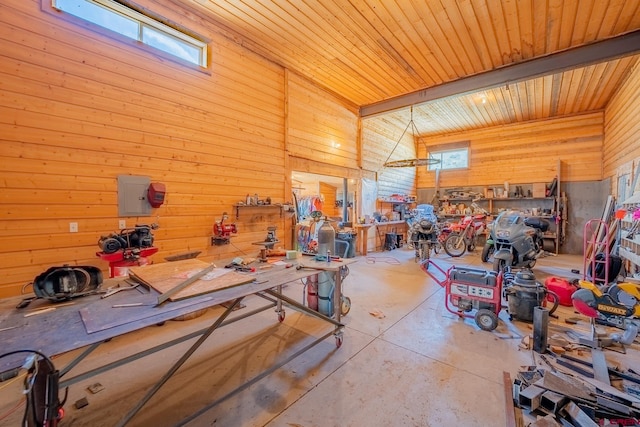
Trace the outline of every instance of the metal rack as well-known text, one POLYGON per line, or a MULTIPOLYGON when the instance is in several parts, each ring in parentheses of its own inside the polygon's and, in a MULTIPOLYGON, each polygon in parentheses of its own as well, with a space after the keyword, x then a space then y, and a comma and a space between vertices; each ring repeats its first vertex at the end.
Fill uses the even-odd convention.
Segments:
POLYGON ((607 282, 609 275, 609 251, 610 247, 609 234, 609 228, 607 223, 600 219, 592 219, 587 222, 584 227, 584 245, 583 252, 584 256, 583 273, 583 280, 592 281, 597 285, 606 283, 598 283, 597 272, 602 268, 604 281, 607 282), (592 277, 588 277, 588 272, 591 272, 592 277), (604 254, 599 258, 598 254, 604 254))

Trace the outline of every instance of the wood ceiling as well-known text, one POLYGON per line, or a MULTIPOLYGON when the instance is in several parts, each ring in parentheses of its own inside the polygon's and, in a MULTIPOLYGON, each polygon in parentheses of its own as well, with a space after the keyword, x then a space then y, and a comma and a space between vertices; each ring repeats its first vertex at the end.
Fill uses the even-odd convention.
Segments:
MULTIPOLYGON (((172 0, 177 3, 193 6, 224 28, 238 43, 310 79, 362 108, 487 72, 640 30, 640 0, 300 0, 172 0)), ((414 107, 413 118, 420 133, 432 135, 603 109, 618 86, 638 60, 637 54, 534 78, 420 103, 414 107)), ((406 126, 409 116, 408 106, 384 114, 387 120, 406 126)))

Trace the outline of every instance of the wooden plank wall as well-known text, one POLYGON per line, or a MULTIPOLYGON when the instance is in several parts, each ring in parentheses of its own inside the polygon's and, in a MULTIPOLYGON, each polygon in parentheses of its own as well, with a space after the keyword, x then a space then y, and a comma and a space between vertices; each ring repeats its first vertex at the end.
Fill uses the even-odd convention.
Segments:
POLYGON ((411 130, 404 132, 409 120, 407 115, 407 122, 400 124, 386 120, 382 115, 362 120, 362 168, 377 173, 378 185, 378 197, 387 197, 393 194, 399 194, 416 195, 416 168, 383 168, 384 163, 388 160, 390 161, 416 158, 416 145, 411 130))
MULTIPOLYGON (((640 165, 640 122, 638 118, 640 114, 640 61, 634 65, 632 70, 605 109, 605 131, 603 164, 605 177, 611 177, 612 193, 620 203, 628 196, 617 192, 618 176, 628 175, 630 182, 640 165)), ((629 186, 633 183, 629 182, 629 186)))
MULTIPOLYGON (((287 149, 290 156, 301 158, 310 159, 318 163, 323 163, 346 169, 358 169, 357 161, 358 149, 357 131, 358 127, 358 111, 357 107, 330 95, 324 90, 316 86, 294 73, 288 73, 288 122, 287 149)), ((321 173, 314 170, 304 172, 321 173)), ((342 174, 347 173, 344 169, 342 174)))
MULTIPOLYGON (((453 171, 440 171, 440 187, 491 185, 501 184, 507 181, 514 184, 524 184, 534 182, 550 182, 556 174, 558 160, 562 161, 563 167, 561 180, 566 181, 589 181, 602 179, 603 111, 586 114, 500 126, 472 131, 426 138, 422 139, 427 147, 466 140, 470 141, 470 166, 468 170, 453 171)), ((435 172, 429 172, 424 168, 419 168, 417 188, 435 188, 435 172)), ((418 144, 419 156, 424 156, 425 150, 424 145, 418 144)))
POLYGON ((152 0, 142 0, 137 3, 210 41, 211 67, 205 71, 173 61, 165 55, 59 13, 51 12, 49 0, 4 0, 0 6, 0 297, 15 295, 39 274, 54 265, 98 265, 107 273, 108 264, 95 256, 99 236, 118 230, 117 175, 140 175, 167 184, 167 202, 148 217, 124 218, 128 224, 158 222, 160 227, 155 233, 159 253, 152 260, 162 263, 165 256, 196 250, 202 251, 201 259, 210 260, 258 253, 252 242, 264 240, 269 225, 277 225, 280 241, 291 225, 274 210, 243 210, 237 220, 232 206, 254 192, 277 203, 291 200, 285 177, 289 175, 289 161, 285 147, 288 132, 292 149, 303 160, 320 155, 325 162, 355 166, 357 118, 353 109, 346 108, 341 100, 308 84, 296 76, 289 79, 285 69, 254 54, 224 36, 224 31, 194 12, 181 10, 152 0), (232 237, 230 245, 210 246, 212 225, 226 211, 239 227, 239 236, 232 237), (316 142, 322 126, 332 127, 328 134, 345 142, 338 154, 329 156, 327 147, 314 151, 304 150, 298 139, 316 142), (320 126, 312 131, 302 121, 287 121, 287 103, 296 117, 308 114, 301 107, 321 109, 313 117, 320 126), (79 233, 69 233, 69 222, 78 222, 79 233))
MULTIPOLYGON (((359 167, 358 112, 357 107, 337 97, 330 94, 294 73, 289 73, 288 86, 288 122, 287 149, 290 170, 358 180, 365 175, 359 167)), ((341 211, 335 207, 336 188, 326 183, 320 182, 314 191, 308 190, 303 194, 323 196, 323 212, 331 216, 341 216, 341 211)))

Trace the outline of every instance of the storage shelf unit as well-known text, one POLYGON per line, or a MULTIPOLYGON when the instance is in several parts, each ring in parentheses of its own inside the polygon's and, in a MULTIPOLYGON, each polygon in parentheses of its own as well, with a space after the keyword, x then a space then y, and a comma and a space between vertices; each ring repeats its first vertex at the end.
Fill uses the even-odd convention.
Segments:
MULTIPOLYGON (((531 197, 512 197, 508 198, 482 198, 478 199, 470 198, 441 198, 439 202, 448 202, 454 204, 464 203, 466 207, 468 202, 473 202, 486 210, 492 215, 496 215, 503 210, 510 209, 530 209, 532 208, 547 209, 551 212, 555 211, 554 207, 555 197, 549 197, 539 198, 531 197)), ((464 213, 448 214, 446 215, 460 216, 464 216, 464 213)), ((553 215, 538 214, 539 217, 552 217, 553 215)))
POLYGON ((640 220, 633 218, 633 213, 636 209, 640 209, 640 194, 637 194, 622 202, 622 207, 628 211, 625 216, 621 221, 621 235, 619 251, 619 255, 624 259, 628 261, 627 272, 629 276, 637 277, 636 274, 640 272, 640 220), (635 230, 634 234, 630 230, 635 230))
MULTIPOLYGON (((412 201, 408 201, 389 199, 378 199, 377 201, 378 207, 378 211, 384 216, 388 216, 385 214, 395 212, 399 213, 399 220, 402 221, 405 219, 404 215, 411 209, 410 205, 412 205, 416 202, 412 201), (400 206, 403 209, 399 209, 400 206)), ((392 221, 397 221, 392 218, 388 218, 392 221)))
MULTIPOLYGON (((546 219, 550 221, 550 229, 544 234, 544 238, 552 241, 554 254, 558 254, 559 248, 564 242, 566 226, 566 208, 567 204, 566 195, 558 197, 532 198, 525 197, 523 198, 490 198, 474 199, 476 204, 489 212, 493 216, 497 216, 502 210, 517 210, 522 212, 527 216, 533 216, 546 219), (538 209, 539 213, 534 213, 534 209, 538 209), (546 211, 550 212, 547 214, 541 213, 546 211)), ((450 198, 445 200, 451 203, 458 203, 473 200, 469 198, 450 198)), ((460 218, 465 214, 438 214, 439 217, 460 218)))
MULTIPOLYGON (((440 203, 447 202, 454 204, 464 203, 467 208, 473 202, 488 212, 493 216, 497 216, 502 210, 518 210, 529 216, 533 216, 547 219, 550 223, 550 229, 544 234, 544 238, 552 242, 554 254, 558 254, 560 246, 564 243, 566 235, 567 217, 567 196, 561 189, 560 172, 562 163, 558 160, 555 196, 545 197, 486 197, 482 198, 460 197, 439 198, 440 203)), ((466 215, 462 212, 453 214, 449 213, 445 214, 438 213, 438 218, 459 218, 466 215)), ((534 188, 538 184, 523 184, 522 187, 528 190, 534 188)), ((476 192, 482 194, 485 187, 478 187, 476 192)))

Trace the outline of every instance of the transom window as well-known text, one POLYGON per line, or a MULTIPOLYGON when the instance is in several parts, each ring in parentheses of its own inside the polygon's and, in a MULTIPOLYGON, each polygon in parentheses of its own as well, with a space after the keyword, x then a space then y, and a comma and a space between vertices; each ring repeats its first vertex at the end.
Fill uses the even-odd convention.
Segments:
POLYGON ((161 50, 189 62, 203 67, 207 67, 207 45, 203 42, 136 11, 112 0, 52 0, 52 7, 118 33, 124 36, 161 50))

